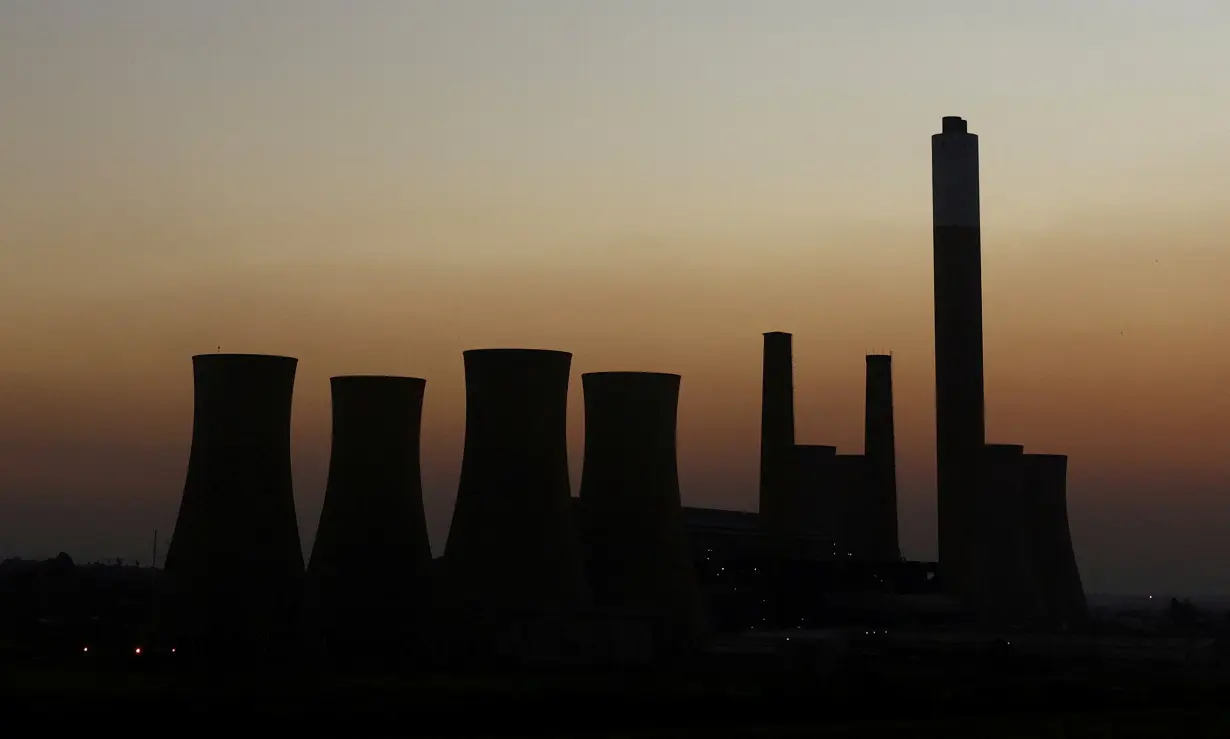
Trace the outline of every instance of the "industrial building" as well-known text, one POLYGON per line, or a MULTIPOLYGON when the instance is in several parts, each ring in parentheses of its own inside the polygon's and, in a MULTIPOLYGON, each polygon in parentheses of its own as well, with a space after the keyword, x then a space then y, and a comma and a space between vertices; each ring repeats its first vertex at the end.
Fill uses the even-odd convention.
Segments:
POLYGON ((301 635, 304 564, 297 525, 291 473, 290 444, 291 405, 297 360, 290 357, 218 353, 194 356, 194 411, 192 440, 186 480, 174 532, 165 560, 165 585, 159 615, 161 637, 184 654, 202 658, 225 655, 230 659, 291 651, 299 645, 301 635))
POLYGON ((794 482, 797 487, 789 506, 790 534, 794 536, 810 535, 822 538, 830 542, 835 541, 839 531, 838 514, 835 495, 829 480, 831 464, 837 450, 835 446, 807 444, 795 444, 794 449, 794 482))
POLYGON ((1034 622, 1043 615, 1041 592, 1034 568, 1034 560, 1026 509, 1023 446, 1008 444, 984 445, 984 457, 980 467, 983 477, 979 493, 972 539, 976 545, 975 578, 976 610, 985 622, 995 624, 1021 624, 1034 622))
POLYGON ((830 487, 835 503, 837 527, 836 542, 837 557, 854 558, 860 561, 869 559, 869 511, 867 491, 868 473, 866 456, 859 454, 838 454, 831 458, 827 483, 830 487))
POLYGON ((326 492, 308 570, 309 593, 318 609, 320 630, 332 655, 348 658, 392 653, 409 644, 425 622, 424 613, 430 602, 430 570, 432 558, 424 511, 420 466, 420 436, 425 380, 411 377, 367 376, 331 377, 332 405, 332 441, 326 492))
POLYGON ((864 455, 838 455, 834 446, 795 443, 792 342, 792 334, 772 332, 764 334, 760 476, 760 525, 768 533, 781 557, 811 560, 834 558, 895 562, 901 559, 898 540, 891 356, 867 355, 864 440, 864 455))
POLYGON ((698 646, 704 629, 700 595, 685 535, 678 479, 676 444, 679 375, 641 372, 598 372, 583 375, 585 414, 584 462, 578 500, 587 574, 597 608, 608 613, 649 615, 657 625, 658 643, 669 650, 698 646))

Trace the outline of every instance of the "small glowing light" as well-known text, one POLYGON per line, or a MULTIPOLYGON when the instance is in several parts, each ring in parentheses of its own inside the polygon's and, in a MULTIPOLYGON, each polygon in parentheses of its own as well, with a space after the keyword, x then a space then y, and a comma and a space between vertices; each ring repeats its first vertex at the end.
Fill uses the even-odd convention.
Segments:
POLYGON ((142 649, 139 647, 138 646, 135 650, 135 654, 139 655, 142 653, 142 649))
POLYGON ((89 649, 89 647, 88 646, 83 648, 83 652, 84 652, 88 653, 89 649))
POLYGON ((171 651, 171 653, 176 653, 176 649, 174 648, 172 648, 171 651))

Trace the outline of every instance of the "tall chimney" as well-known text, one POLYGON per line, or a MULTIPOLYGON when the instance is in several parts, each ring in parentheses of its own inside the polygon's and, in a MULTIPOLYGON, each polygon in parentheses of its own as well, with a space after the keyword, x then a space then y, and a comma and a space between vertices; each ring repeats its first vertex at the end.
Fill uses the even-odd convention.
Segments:
POLYGON ((1071 538, 1067 509, 1066 483, 1068 458, 1064 455, 1024 454, 1027 517, 1032 535, 1034 564, 1051 625, 1063 630, 1083 627, 1088 621, 1087 603, 1071 538))
POLYGON ((670 651, 697 646, 703 630, 701 597, 684 529, 677 468, 676 437, 680 375, 639 372, 598 372, 583 375, 585 414, 585 453, 579 497, 587 571, 597 607, 611 612, 646 615, 656 623, 659 643, 670 651))
POLYGON ((487 621, 507 623, 510 613, 530 618, 565 616, 587 606, 588 596, 570 488, 566 432, 566 413, 571 354, 558 351, 522 349, 487 349, 464 351, 466 391, 466 423, 461 475, 444 557, 451 603, 465 614, 487 621))
POLYGON ((423 622, 423 610, 429 601, 428 580, 432 557, 424 513, 420 467, 420 431, 425 379, 379 376, 344 376, 331 378, 332 404, 332 442, 326 492, 307 574, 319 606, 322 630, 332 654, 345 657, 390 653, 399 646, 410 646, 423 622))
POLYGON ((297 360, 289 357, 219 353, 194 356, 194 413, 191 449, 180 509, 164 563, 168 587, 161 613, 160 632, 183 657, 239 659, 287 654, 299 646, 304 568, 293 495, 290 452, 291 405, 297 360))
POLYGON ((792 335, 784 332, 764 333, 763 352, 762 400, 759 507, 761 525, 771 532, 781 534, 789 524, 789 501, 796 491, 793 481, 794 413, 792 352, 792 335))
POLYGON ((969 538, 978 486, 978 467, 985 444, 978 137, 968 132, 966 121, 952 115, 942 120, 942 132, 932 136, 933 243, 939 560, 941 575, 947 590, 954 595, 967 595, 973 554, 969 538))
POLYGON ((866 360, 865 414, 865 452, 867 469, 868 545, 868 555, 872 560, 882 562, 897 562, 900 558, 898 535, 897 496, 895 465, 895 439, 891 355, 867 355, 866 360))

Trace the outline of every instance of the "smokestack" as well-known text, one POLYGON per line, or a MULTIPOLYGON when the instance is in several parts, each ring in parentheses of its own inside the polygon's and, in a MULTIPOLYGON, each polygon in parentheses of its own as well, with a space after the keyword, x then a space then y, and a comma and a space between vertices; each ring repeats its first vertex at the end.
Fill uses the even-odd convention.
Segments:
POLYGON ((1068 457, 1064 455, 1025 454, 1024 459, 1025 481, 1027 494, 1028 520, 1031 528, 1035 569, 1049 620, 1061 630, 1081 627, 1088 622, 1088 607, 1071 538, 1067 509, 1066 486, 1068 457))
POLYGON ((975 587, 972 597, 981 615, 990 622, 1019 624, 1042 615, 1042 603, 1031 556, 1032 550, 1027 513, 1023 447, 1019 445, 985 444, 981 468, 983 479, 977 498, 978 505, 973 538, 976 555, 973 571, 975 587))
POLYGON ((859 560, 867 559, 868 553, 867 463, 865 455, 839 454, 831 458, 831 472, 830 477, 836 509, 836 540, 838 557, 859 560))
POLYGON ((455 604, 471 614, 506 621, 501 615, 517 612, 534 617, 564 615, 586 605, 587 594, 570 490, 566 433, 566 412, 571 353, 524 349, 487 349, 464 351, 466 390, 466 429, 460 482, 444 557, 448 581, 455 604))
POLYGON ((281 654, 297 645, 302 604, 304 567, 293 496, 290 454, 291 405, 297 360, 289 357, 233 354, 210 354, 194 356, 194 422, 187 476, 175 529, 164 562, 168 585, 165 634, 181 654, 208 657, 226 652, 228 660, 256 654, 281 654))
POLYGON ((791 498, 794 504, 787 513, 788 520, 792 522, 795 532, 808 536, 815 536, 832 540, 836 533, 834 522, 837 511, 831 479, 832 460, 836 454, 836 447, 819 445, 795 445, 794 450, 794 469, 797 491, 791 498))
POLYGON ((332 445, 325 497, 307 576, 320 605, 321 627, 333 653, 373 654, 390 652, 390 646, 406 644, 421 623, 420 614, 428 601, 427 580, 432 559, 423 505, 420 469, 420 432, 425 380, 417 378, 376 376, 331 377, 332 405, 332 445))
POLYGON ((792 354, 792 335, 784 332, 764 333, 763 354, 762 402, 759 508, 761 523, 767 530, 780 534, 788 527, 789 501, 795 490, 792 472, 794 438, 794 410, 792 354))
POLYGON ((583 374, 585 413, 585 456, 579 496, 587 570, 597 606, 608 611, 651 615, 658 624, 659 641, 670 650, 697 645, 703 629, 701 598, 684 531, 677 467, 676 436, 680 375, 636 372, 603 372, 583 374))
POLYGON ((895 441, 891 355, 867 355, 866 360, 865 414, 865 451, 867 470, 867 495, 869 548, 868 555, 873 561, 894 562, 901 560, 898 537, 897 494, 895 467, 895 441))
POLYGON ((984 406, 978 136, 969 133, 965 120, 951 115, 943 119, 941 133, 932 136, 933 241, 939 560, 941 575, 950 594, 966 594, 973 554, 969 539, 978 478, 977 468, 985 441, 984 406))

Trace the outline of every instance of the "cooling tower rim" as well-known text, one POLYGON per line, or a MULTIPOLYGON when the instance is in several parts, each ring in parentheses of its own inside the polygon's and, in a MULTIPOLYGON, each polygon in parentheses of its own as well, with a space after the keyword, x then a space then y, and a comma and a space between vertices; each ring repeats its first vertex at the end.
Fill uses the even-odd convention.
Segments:
POLYGON ((678 381, 682 379, 681 374, 649 371, 598 371, 581 374, 583 380, 587 378, 616 380, 616 379, 639 380, 656 379, 666 381, 678 381))
POLYGON ((1069 456, 1065 454, 1045 453, 1028 453, 1023 455, 1028 459, 1043 461, 1067 461, 1069 456))
POLYGON ((217 352, 192 355, 193 362, 217 359, 244 360, 262 360, 286 362, 297 362, 298 358, 285 355, 246 353, 224 353, 217 352))
POLYGON ((463 351, 463 356, 534 356, 543 357, 547 356, 572 357, 572 353, 567 351, 536 348, 515 348, 498 347, 494 348, 476 348, 463 351))
MULTIPOLYGON (((835 455, 837 448, 835 445, 813 444, 795 444, 795 447, 799 449, 832 451, 835 455)), ((844 456, 850 456, 849 454, 844 456)))
POLYGON ((1020 454, 1024 454, 1024 445, 1013 444, 989 443, 984 445, 984 451, 1005 453, 1020 454))
POLYGON ((775 336, 779 336, 792 337, 793 334, 791 332, 781 331, 770 331, 762 333, 764 337, 775 336))
POLYGON ((402 384, 425 385, 427 381, 423 378, 407 376, 366 374, 331 375, 330 383, 351 384, 402 384))

